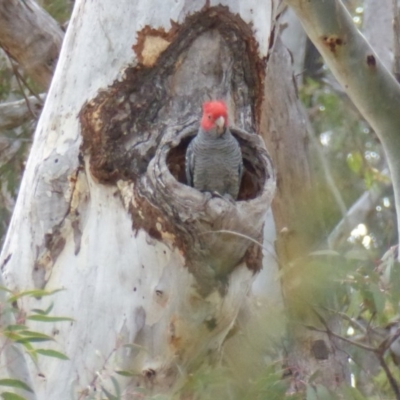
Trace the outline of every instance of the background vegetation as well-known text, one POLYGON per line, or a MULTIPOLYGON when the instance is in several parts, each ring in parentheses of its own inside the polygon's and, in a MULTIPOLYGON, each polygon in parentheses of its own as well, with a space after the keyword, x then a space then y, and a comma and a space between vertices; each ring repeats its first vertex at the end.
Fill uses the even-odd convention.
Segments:
MULTIPOLYGON (((251 379, 241 379, 240 372, 231 369, 226 358, 217 372, 205 368, 190 379, 178 396, 189 399, 195 392, 200 399, 307 399, 384 399, 399 398, 400 373, 398 367, 400 360, 399 326, 400 274, 397 260, 397 231, 393 195, 384 154, 378 139, 330 74, 312 44, 308 41, 303 71, 297 78, 299 95, 306 109, 310 123, 309 136, 318 208, 322 223, 321 229, 315 232, 315 249, 307 258, 290 268, 302 268, 303 283, 286 296, 298 307, 312 304, 317 324, 308 328, 328 332, 348 355, 351 383, 335 393, 314 383, 313 378, 308 382, 302 382, 304 389, 302 395, 297 392, 296 372, 286 368, 286 355, 290 347, 290 336, 284 333, 285 317, 278 313, 270 317, 275 323, 261 322, 259 327, 264 345, 267 366, 251 379), (328 240, 337 225, 357 201, 369 190, 379 194, 375 202, 363 214, 363 218, 346 230, 346 235, 329 247, 328 240), (341 321, 341 335, 331 332, 320 309, 341 321)), ((3 242, 14 205, 39 113, 32 112, 31 118, 17 127, 0 131, 0 247, 3 242)), ((0 51, 0 100, 3 104, 38 94, 38 88, 6 54, 0 51)), ((72 5, 68 0, 44 0, 41 4, 62 26, 68 20, 72 5)), ((348 3, 356 24, 362 27, 363 7, 361 0, 348 3)), ((104 391, 104 398, 122 398, 117 383, 114 394, 104 391)), ((10 327, 5 327, 1 333, 10 335, 10 327)), ((1 312, 12 312, 5 305, 1 312)), ((14 335, 16 344, 21 338, 14 335)))

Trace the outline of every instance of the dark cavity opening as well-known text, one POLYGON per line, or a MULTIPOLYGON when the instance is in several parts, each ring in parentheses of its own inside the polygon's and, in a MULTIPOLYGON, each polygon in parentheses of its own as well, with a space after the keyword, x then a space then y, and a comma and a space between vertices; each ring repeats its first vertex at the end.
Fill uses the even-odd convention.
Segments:
MULTIPOLYGON (((244 170, 238 197, 238 201, 244 201, 253 199, 260 195, 262 191, 265 182, 269 177, 261 161, 258 156, 256 149, 249 144, 249 142, 235 133, 234 129, 231 129, 232 134, 236 137, 241 147, 242 154, 243 158, 244 170)), ((167 165, 171 173, 178 182, 187 185, 185 169, 185 158, 186 150, 190 142, 194 137, 196 133, 195 131, 188 137, 183 138, 177 146, 171 148, 167 156, 167 165)))

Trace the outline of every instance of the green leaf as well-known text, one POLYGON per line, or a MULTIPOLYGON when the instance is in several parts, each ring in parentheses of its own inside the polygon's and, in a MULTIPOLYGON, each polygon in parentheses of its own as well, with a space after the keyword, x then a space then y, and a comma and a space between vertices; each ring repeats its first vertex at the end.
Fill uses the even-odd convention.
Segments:
POLYGON ((376 311, 378 314, 379 315, 383 313, 385 305, 385 298, 381 291, 380 291, 379 287, 375 286, 374 284, 373 288, 371 284, 371 290, 375 306, 376 310, 376 311))
POLYGON ((27 328, 26 325, 22 325, 17 324, 13 325, 8 325, 5 330, 6 331, 12 332, 20 330, 25 330, 27 328))
POLYGON ((347 159, 347 163, 349 167, 354 173, 359 174, 363 166, 363 157, 359 151, 356 151, 349 154, 348 153, 347 159))
POLYGON ((18 395, 14 393, 8 392, 3 392, 2 394, 1 392, 1 397, 5 400, 26 400, 26 398, 18 395))
POLYGON ((13 341, 16 343, 20 343, 21 344, 29 342, 30 343, 35 343, 49 341, 49 339, 47 339, 36 337, 22 337, 13 341))
POLYGON ((4 331, 3 335, 10 340, 14 342, 16 342, 22 339, 24 338, 19 334, 19 333, 11 331, 12 332, 6 331, 4 331))
POLYGON ((317 385, 317 396, 318 400, 331 400, 334 398, 333 396, 325 386, 321 385, 317 385))
POLYGON ((132 371, 122 370, 116 370, 115 373, 122 376, 128 377, 137 376, 138 374, 139 373, 130 372, 132 371))
POLYGON ((103 387, 102 386, 102 390, 105 395, 106 395, 108 400, 120 400, 119 398, 112 394, 103 387))
POLYGON ((119 383, 117 379, 113 376, 110 377, 114 387, 117 397, 120 398, 121 396, 121 392, 119 383))
POLYGON ((44 334, 40 332, 26 330, 21 332, 21 335, 28 336, 39 337, 44 338, 48 340, 53 340, 55 339, 51 336, 44 334))
POLYGON ((69 358, 64 354, 60 352, 54 350, 48 349, 37 349, 36 352, 37 353, 42 355, 56 358, 64 360, 69 360, 69 358))
POLYGON ((374 183, 375 176, 373 172, 369 169, 365 171, 364 178, 365 184, 368 190, 369 189, 370 189, 374 183))
POLYGON ((365 398, 356 388, 349 386, 344 386, 341 391, 344 395, 346 399, 357 400, 366 400, 366 396, 365 398))
POLYGON ((43 297, 52 295, 60 291, 64 290, 66 289, 56 289, 52 291, 41 290, 39 289, 37 290, 31 290, 22 292, 11 297, 10 297, 8 301, 12 303, 21 298, 24 297, 28 296, 33 297, 43 297))
POLYGON ((53 308, 54 304, 55 303, 51 303, 51 304, 46 310, 36 309, 32 309, 31 311, 38 314, 44 315, 48 315, 53 308))
POLYGON ((306 394, 306 400, 318 400, 317 395, 314 389, 311 385, 307 385, 306 394))
POLYGON ((0 379, 0 386, 7 386, 25 390, 26 391, 33 393, 34 393, 32 389, 25 383, 22 381, 15 379, 0 379))
POLYGON ((20 344, 25 347, 32 359, 36 362, 38 361, 38 359, 35 348, 28 342, 21 341, 20 344))
POLYGON ((31 320, 45 322, 54 322, 69 321, 74 322, 74 320, 73 318, 65 317, 53 317, 45 315, 31 315, 26 318, 29 320, 31 320))
POLYGON ((45 334, 40 333, 40 332, 27 331, 24 331, 20 332, 21 337, 15 341, 19 343, 26 342, 37 342, 50 341, 54 341, 54 338, 45 334))
POLYGON ((12 294, 13 292, 9 289, 7 287, 1 286, 0 287, 0 291, 4 291, 12 294))

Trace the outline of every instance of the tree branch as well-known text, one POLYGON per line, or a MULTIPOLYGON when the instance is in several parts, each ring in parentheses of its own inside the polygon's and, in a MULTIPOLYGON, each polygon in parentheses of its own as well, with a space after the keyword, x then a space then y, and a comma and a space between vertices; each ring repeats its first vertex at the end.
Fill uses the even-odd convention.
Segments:
POLYGON ((327 240, 329 248, 334 249, 338 247, 348 236, 351 229, 358 224, 365 220, 366 216, 374 209, 378 201, 386 188, 387 187, 381 184, 372 186, 368 191, 364 192, 354 204, 353 204, 344 217, 331 232, 327 240))
POLYGON ((16 60, 27 73, 44 88, 48 88, 50 84, 56 64, 63 39, 64 33, 58 24, 51 16, 32 0, 8 0, 6 1, 0 1, 0 46, 15 60, 16 60))
MULTIPOLYGON (((32 117, 28 107, 25 99, 21 100, 0 104, 0 130, 11 129, 15 128, 19 126, 23 123, 31 119, 32 117)), ((35 96, 31 96, 27 98, 31 109, 38 115, 42 107, 45 98, 45 94, 41 94, 38 100, 35 96)))
MULTIPOLYGON (((360 112, 373 128, 379 137, 386 153, 393 184, 396 207, 400 211, 400 133, 400 85, 378 58, 366 40, 356 28, 350 15, 340 0, 325 1, 315 0, 287 0, 288 5, 292 6, 302 23, 308 35, 323 56, 325 61, 360 112)), ((400 213, 397 212, 397 224, 400 231, 400 213)))
POLYGON ((392 5, 392 0, 366 0, 363 2, 364 7, 362 29, 363 34, 368 42, 375 50, 378 56, 385 66, 392 72, 393 67, 393 52, 395 41, 395 33, 393 29, 394 9, 392 5))

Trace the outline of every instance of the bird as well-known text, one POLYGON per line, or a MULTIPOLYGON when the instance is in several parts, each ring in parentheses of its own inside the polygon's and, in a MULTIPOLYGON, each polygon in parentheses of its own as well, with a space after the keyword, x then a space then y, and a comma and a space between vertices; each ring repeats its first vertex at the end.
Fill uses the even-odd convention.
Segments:
POLYGON ((236 201, 238 197, 243 171, 243 161, 241 149, 237 140, 232 134, 229 128, 228 121, 228 110, 225 101, 207 101, 203 105, 203 113, 200 125, 197 134, 190 143, 186 151, 185 166, 187 184, 202 192, 209 192, 214 196, 219 196, 231 201, 236 201))

